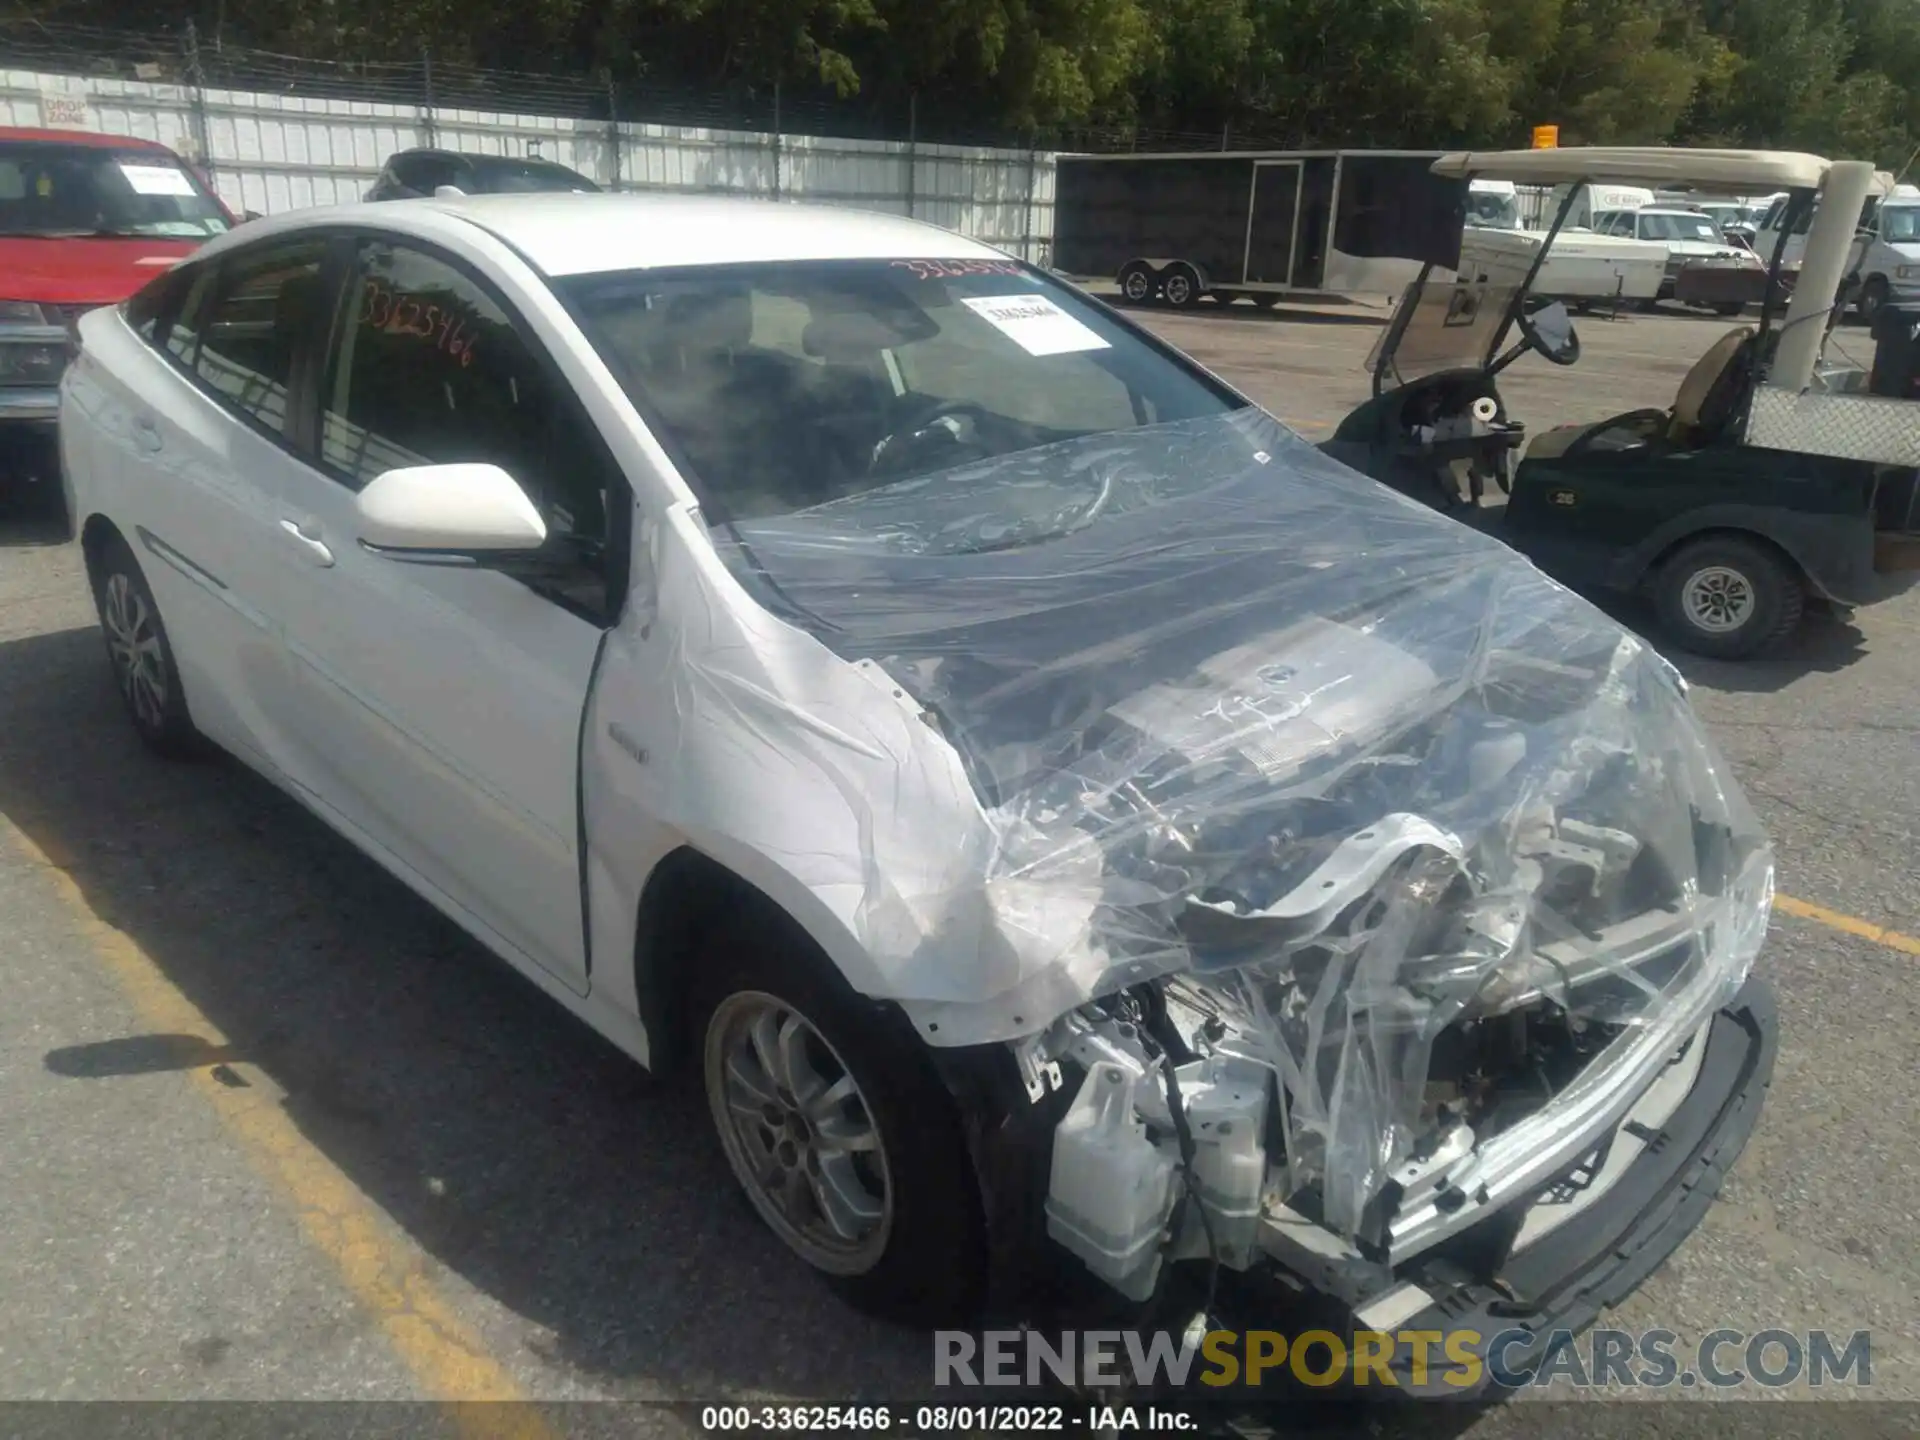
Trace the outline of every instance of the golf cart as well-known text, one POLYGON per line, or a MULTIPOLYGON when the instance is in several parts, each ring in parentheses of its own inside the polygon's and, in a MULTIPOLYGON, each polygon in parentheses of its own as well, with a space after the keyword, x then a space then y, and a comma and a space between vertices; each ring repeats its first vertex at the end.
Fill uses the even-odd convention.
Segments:
POLYGON ((1903 589, 1920 565, 1920 404, 1872 393, 1868 373, 1824 365, 1822 354, 1856 255, 1856 226, 1868 199, 1891 185, 1872 165, 1790 153, 1713 150, 1598 148, 1447 155, 1433 166, 1437 174, 1568 186, 1547 238, 1524 271, 1466 282, 1431 264, 1409 288, 1371 359, 1374 398, 1349 415, 1324 448, 1341 461, 1510 544, 1573 588, 1649 593, 1677 646, 1723 659, 1754 655, 1787 639, 1810 601, 1850 609, 1903 589), (1627 181, 1738 192, 1785 190, 1801 214, 1817 207, 1791 298, 1781 283, 1781 246, 1767 256, 1770 280, 1757 322, 1720 334, 1685 376, 1671 406, 1532 434, 1509 415, 1497 381, 1528 350, 1560 366, 1577 364, 1581 347, 1566 309, 1530 294, 1543 262, 1584 184, 1627 181))

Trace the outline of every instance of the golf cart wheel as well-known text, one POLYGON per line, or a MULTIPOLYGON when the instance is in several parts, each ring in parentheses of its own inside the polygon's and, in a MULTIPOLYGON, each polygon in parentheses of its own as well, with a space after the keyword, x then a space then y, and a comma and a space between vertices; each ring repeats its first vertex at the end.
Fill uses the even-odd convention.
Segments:
POLYGON ((856 995, 819 951, 784 918, 749 911, 721 925, 703 955, 694 1012, 704 1090, 723 1153, 753 1209, 782 1242, 855 1305, 893 1320, 930 1326, 968 1322, 979 1309, 987 1263, 980 1191, 957 1106, 937 1075, 920 1040, 899 1012, 856 995))
POLYGON ((1799 626, 1806 602, 1801 577, 1789 561, 1766 544, 1736 535, 1711 536, 1686 544, 1664 563, 1656 580, 1656 601, 1667 630, 1684 649, 1712 658, 1739 659, 1762 653, 1785 642, 1799 626))
POLYGON ((1871 323, 1890 298, 1888 282, 1883 276, 1872 276, 1867 279, 1861 287, 1855 302, 1856 315, 1863 322, 1871 323))
POLYGON ((132 551, 121 536, 111 532, 93 551, 89 568, 98 613, 112 671, 128 715, 142 742, 155 754, 172 759, 192 758, 203 752, 205 744, 192 724, 179 672, 157 602, 132 551))
POLYGON ((1130 304, 1143 305, 1148 303, 1155 297, 1157 281, 1152 268, 1138 261, 1124 266, 1116 279, 1122 296, 1130 304))
POLYGON ((1191 266, 1184 263, 1178 263, 1169 267, 1162 277, 1161 290, 1163 297, 1170 306, 1179 309, 1191 308, 1197 304, 1203 292, 1198 274, 1191 266))

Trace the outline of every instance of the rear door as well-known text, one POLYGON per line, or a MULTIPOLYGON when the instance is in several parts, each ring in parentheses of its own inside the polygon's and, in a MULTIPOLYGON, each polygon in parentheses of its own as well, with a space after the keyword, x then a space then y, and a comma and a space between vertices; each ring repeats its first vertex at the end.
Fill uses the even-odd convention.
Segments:
POLYGON ((99 382, 92 413, 98 439, 89 452, 111 470, 109 513, 135 552, 165 615, 196 722, 219 741, 275 764, 285 755, 274 718, 284 679, 282 635, 264 604, 287 557, 278 525, 281 491, 296 462, 289 452, 302 422, 294 398, 317 350, 317 328, 326 309, 325 241, 295 236, 231 251, 213 263, 185 267, 169 283, 179 288, 156 313, 134 306, 135 331, 121 329, 87 372, 99 382))
POLYGON ((1246 282, 1282 285, 1291 284, 1302 186, 1303 165, 1297 161, 1255 161, 1253 174, 1244 277, 1246 282))
POLYGON ((587 987, 579 840, 579 732, 603 631, 624 591, 624 532, 632 501, 604 443, 539 345, 496 289, 462 261, 413 241, 364 238, 357 242, 319 393, 319 452, 286 489, 275 523, 291 540, 271 609, 288 637, 290 726, 301 772, 329 807, 463 912, 502 952, 531 960, 582 993, 587 987), (501 465, 535 498, 555 541, 520 577, 472 566, 414 563, 373 555, 357 543, 356 493, 390 467, 480 460, 501 465))

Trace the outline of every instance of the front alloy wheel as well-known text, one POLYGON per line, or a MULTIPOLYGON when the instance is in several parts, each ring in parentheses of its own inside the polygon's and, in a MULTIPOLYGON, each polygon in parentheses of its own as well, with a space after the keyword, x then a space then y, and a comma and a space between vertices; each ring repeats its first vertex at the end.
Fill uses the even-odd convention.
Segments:
POLYGON ((840 1055, 800 1010, 771 994, 748 990, 727 996, 710 1020, 705 1047, 706 1090, 725 1153, 737 1177, 763 1219, 806 1261, 829 1274, 851 1276, 871 1271, 886 1250, 893 1226, 893 1192, 886 1150, 865 1095, 840 1055))
POLYGON ((961 1109, 912 1024, 896 1009, 854 993, 832 962, 785 917, 762 903, 746 902, 708 934, 688 998, 705 1094, 721 1149, 752 1207, 787 1247, 860 1308, 930 1329, 971 1323, 985 1294, 987 1254, 983 1195, 961 1109))

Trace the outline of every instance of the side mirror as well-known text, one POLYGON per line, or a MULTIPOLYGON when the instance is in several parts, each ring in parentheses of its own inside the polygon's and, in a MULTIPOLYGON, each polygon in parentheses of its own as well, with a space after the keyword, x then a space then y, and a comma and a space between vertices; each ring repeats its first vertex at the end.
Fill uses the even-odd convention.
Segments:
POLYGON ((358 493, 356 508, 360 544, 369 551, 399 561, 438 563, 462 559, 477 562, 539 550, 547 541, 547 527, 527 494, 507 472, 493 464, 461 463, 398 468, 382 473, 358 493))
POLYGON ((1519 326, 1526 343, 1549 361, 1557 365, 1572 366, 1580 359, 1581 348, 1569 311, 1564 303, 1556 301, 1519 317, 1519 326))

